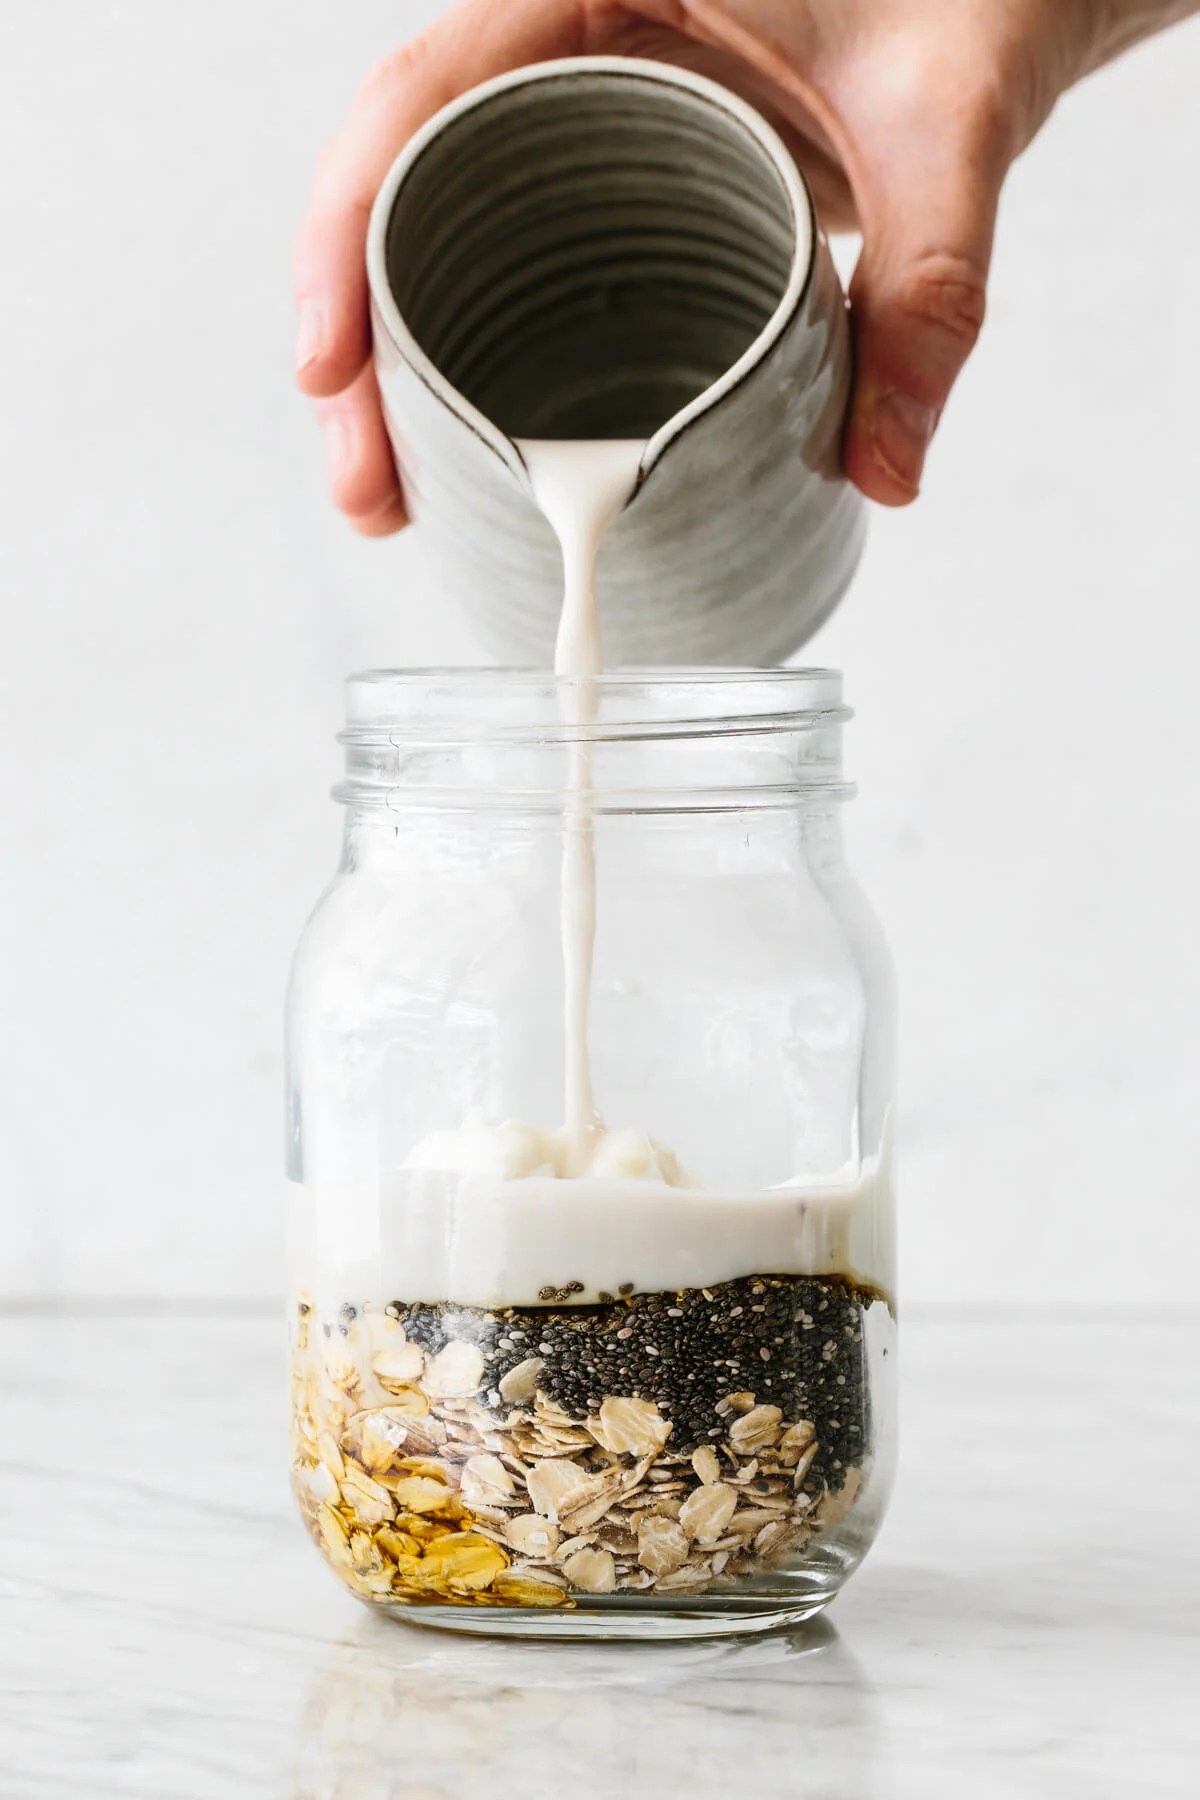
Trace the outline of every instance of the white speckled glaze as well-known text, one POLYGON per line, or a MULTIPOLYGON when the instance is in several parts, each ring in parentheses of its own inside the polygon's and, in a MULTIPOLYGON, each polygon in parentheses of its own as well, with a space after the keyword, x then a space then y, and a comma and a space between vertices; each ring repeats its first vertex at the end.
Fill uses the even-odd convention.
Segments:
POLYGON ((840 443, 852 373, 845 303, 801 175, 778 137, 753 110, 717 85, 668 65, 621 58, 577 58, 523 69, 477 88, 442 111, 411 141, 382 184, 367 241, 376 367, 398 466, 445 588, 467 611, 480 638, 504 660, 549 665, 563 590, 558 545, 533 498, 515 438, 645 437, 636 492, 609 532, 598 563, 602 624, 610 664, 776 663, 794 652, 826 618, 852 578, 864 541, 864 506, 840 471, 840 443))

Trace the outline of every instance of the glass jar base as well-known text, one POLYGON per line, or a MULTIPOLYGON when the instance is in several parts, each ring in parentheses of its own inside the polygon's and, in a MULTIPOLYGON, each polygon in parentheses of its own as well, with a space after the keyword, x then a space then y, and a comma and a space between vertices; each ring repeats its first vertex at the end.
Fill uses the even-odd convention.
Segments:
POLYGON ((569 1612, 427 1604, 416 1605, 390 1604, 377 1609, 397 1623, 470 1635, 561 1641, 659 1642, 768 1633, 796 1627, 822 1613, 836 1596, 836 1590, 774 1603, 729 1597, 650 1607, 631 1598, 599 1597, 574 1606, 569 1612))

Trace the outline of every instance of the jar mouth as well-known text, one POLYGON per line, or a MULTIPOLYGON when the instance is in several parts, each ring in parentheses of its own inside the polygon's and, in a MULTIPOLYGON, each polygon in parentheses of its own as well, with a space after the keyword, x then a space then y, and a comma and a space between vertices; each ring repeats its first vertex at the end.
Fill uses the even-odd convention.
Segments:
POLYGON ((361 671, 346 680, 346 723, 338 741, 350 746, 383 743, 412 749, 480 745, 555 745, 582 742, 646 743, 814 733, 834 730, 853 716, 842 700, 842 677, 838 670, 819 667, 773 669, 689 667, 615 669, 584 682, 529 668, 428 667, 361 671), (590 719, 581 723, 575 698, 583 686, 588 690, 590 719))
POLYGON ((830 669, 622 668, 582 683, 530 669, 429 668, 369 671, 348 678, 344 778, 333 793, 355 813, 477 812, 568 817, 584 789, 592 813, 724 812, 828 804, 852 795, 841 774, 841 729, 850 712, 841 702, 841 675, 830 669))

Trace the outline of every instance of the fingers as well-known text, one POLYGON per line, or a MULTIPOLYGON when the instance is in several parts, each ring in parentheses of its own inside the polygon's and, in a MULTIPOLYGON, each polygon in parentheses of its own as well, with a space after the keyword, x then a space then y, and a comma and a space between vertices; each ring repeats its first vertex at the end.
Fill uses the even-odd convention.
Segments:
POLYGON ((440 104, 440 97, 418 73, 422 61, 413 48, 390 59, 368 78, 343 129, 326 149, 318 170, 310 209, 298 235, 293 256, 293 278, 297 305, 296 378, 302 390, 315 398, 340 393, 360 373, 370 353, 369 303, 365 265, 366 236, 373 198, 390 164, 411 135, 440 104))
POLYGON ((310 210, 297 238, 293 262, 298 321, 295 360, 297 381, 304 392, 317 398, 341 393, 364 366, 370 351, 369 309, 365 267, 365 244, 371 206, 385 173, 408 139, 446 102, 484 79, 529 62, 573 53, 582 47, 584 0, 518 0, 499 8, 490 0, 466 0, 416 40, 382 62, 365 80, 345 125, 328 148, 318 170, 310 210))
POLYGON ((959 131, 933 113, 910 130, 891 132, 877 166, 882 170, 864 203, 864 251, 850 289, 858 368, 845 449, 846 472, 867 496, 886 505, 905 505, 918 495, 927 451, 953 386, 981 331, 998 198, 1008 161, 998 134, 977 131, 968 111, 959 131))
POLYGON ((845 451, 846 472, 868 497, 887 505, 906 505, 919 494, 927 453, 954 383, 983 326, 987 275, 977 261, 954 252, 927 250, 915 256, 888 278, 856 280, 851 289, 858 367, 845 451))
POLYGON ((355 378, 369 355, 369 312, 364 261, 367 215, 353 200, 318 210, 315 203, 298 237, 292 264, 297 310, 295 377, 303 392, 315 397, 339 393, 355 378))
POLYGON ((293 258, 293 276, 298 316, 295 361, 297 381, 303 391, 316 398, 340 393, 361 371, 370 353, 369 305, 365 263, 366 236, 373 198, 389 166, 408 139, 443 101, 416 43, 382 63, 365 81, 345 125, 326 149, 318 169, 310 209, 297 237, 293 258))
POLYGON ((334 397, 317 400, 316 409, 325 442, 329 485, 335 503, 361 535, 382 536, 399 530, 406 521, 404 503, 383 419, 373 366, 368 360, 348 387, 334 397))

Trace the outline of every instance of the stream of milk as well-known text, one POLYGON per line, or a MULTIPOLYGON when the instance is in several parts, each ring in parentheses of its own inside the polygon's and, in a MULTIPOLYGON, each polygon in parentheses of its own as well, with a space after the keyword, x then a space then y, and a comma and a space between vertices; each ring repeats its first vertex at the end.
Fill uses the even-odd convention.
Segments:
POLYGON ((713 1193, 646 1131, 644 1122, 609 1130, 597 1110, 588 1032, 596 922, 596 868, 590 727, 597 718, 603 651, 595 585, 596 560, 604 535, 637 486, 643 442, 518 440, 534 498, 560 541, 565 594, 555 652, 561 719, 569 737, 561 874, 561 931, 564 974, 564 1085, 562 1126, 463 1124, 423 1138, 383 1183, 344 1188, 334 1206, 328 1194, 306 1193, 295 1223, 306 1283, 329 1282, 331 1292, 367 1293, 381 1276, 383 1293, 442 1297, 463 1305, 534 1304, 544 1289, 578 1273, 580 1305, 629 1281, 642 1292, 723 1281, 754 1271, 803 1274, 847 1272, 885 1284, 891 1280, 890 1157, 885 1144, 878 1156, 819 1180, 798 1178, 756 1193, 713 1193))
MULTIPOLYGON (((565 726, 586 728, 595 721, 597 709, 596 679, 603 671, 603 652, 595 585, 596 562, 603 535, 633 493, 645 444, 639 440, 518 440, 517 446, 527 468, 534 498, 558 537, 563 559, 564 597, 555 650, 555 673, 563 682, 560 703, 565 726)), ((583 1175, 604 1127, 597 1113, 591 1071, 588 1026, 596 920, 596 870, 591 786, 592 745, 581 737, 570 743, 561 885, 561 923, 565 994, 564 1126, 567 1176, 583 1175)))

